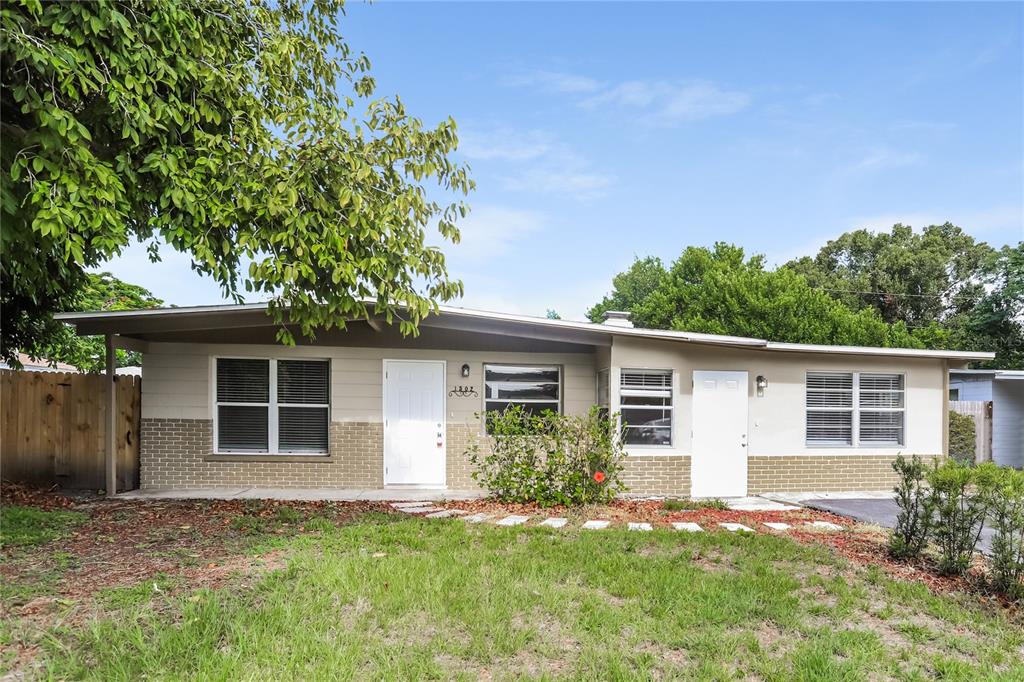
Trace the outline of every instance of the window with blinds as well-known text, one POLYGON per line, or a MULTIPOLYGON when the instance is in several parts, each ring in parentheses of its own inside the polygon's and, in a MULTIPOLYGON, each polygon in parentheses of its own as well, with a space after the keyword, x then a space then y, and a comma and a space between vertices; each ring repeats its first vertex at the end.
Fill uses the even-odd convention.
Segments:
POLYGON ((672 445, 672 370, 646 370, 622 369, 620 376, 619 398, 620 402, 619 408, 623 425, 623 438, 626 445, 647 445, 668 446, 672 445))
POLYGON ((218 358, 216 362, 216 451, 226 453, 312 454, 322 454, 328 452, 330 362, 323 360, 293 360, 218 358))
POLYGON ((281 360, 277 362, 278 448, 280 453, 326 453, 328 448, 329 402, 329 365, 327 361, 305 360, 281 360))
POLYGON ((904 443, 905 396, 903 375, 894 374, 812 372, 806 375, 806 444, 817 446, 900 446, 904 443))

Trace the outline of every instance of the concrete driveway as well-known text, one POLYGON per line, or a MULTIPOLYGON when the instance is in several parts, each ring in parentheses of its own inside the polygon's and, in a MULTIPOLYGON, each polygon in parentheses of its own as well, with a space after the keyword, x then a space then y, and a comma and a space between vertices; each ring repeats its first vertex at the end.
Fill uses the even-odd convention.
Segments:
MULTIPOLYGON (((846 516, 862 522, 873 523, 890 529, 895 526, 898 509, 896 502, 891 498, 838 498, 816 499, 801 499, 802 504, 807 507, 846 516)), ((991 554, 991 544, 993 532, 991 528, 984 527, 978 545, 978 550, 986 554, 991 554)))

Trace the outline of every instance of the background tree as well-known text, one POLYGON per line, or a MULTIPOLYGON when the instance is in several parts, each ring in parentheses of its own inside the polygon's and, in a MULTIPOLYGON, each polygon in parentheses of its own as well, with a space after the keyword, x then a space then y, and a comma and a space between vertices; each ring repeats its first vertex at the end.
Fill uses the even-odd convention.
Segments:
MULTIPOLYGON (((76 290, 67 310, 72 311, 102 311, 133 310, 160 307, 165 302, 154 297, 150 291, 142 287, 124 282, 107 272, 99 273, 85 273, 82 286, 76 290)), ((95 336, 83 337, 76 334, 73 328, 67 325, 60 325, 55 332, 47 337, 46 345, 39 348, 40 355, 46 359, 68 363, 86 372, 99 372, 105 368, 105 345, 102 337, 95 336)), ((141 358, 137 352, 117 350, 117 367, 134 366, 141 364, 141 358)))
MULTIPOLYGON (((436 224, 443 237, 458 242, 456 220, 467 212, 462 202, 431 200, 421 182, 435 180, 445 198, 468 192, 473 186, 466 169, 449 158, 458 141, 451 119, 431 129, 409 115, 398 98, 376 100, 367 57, 353 52, 338 29, 342 0, 183 0, 172 3, 120 0, 67 3, 13 0, 0 6, 2 65, 0 176, 0 306, 3 314, 0 351, 10 359, 16 349, 36 353, 55 329, 49 314, 72 306, 87 269, 101 264, 136 239, 147 243, 155 259, 162 244, 191 255, 193 269, 216 279, 226 296, 239 300, 243 291, 269 296, 276 321, 294 323, 304 335, 370 314, 363 297, 371 298, 390 323, 397 316, 403 333, 414 333, 417 322, 441 301, 462 294, 462 284, 448 277, 442 252, 426 244, 426 226, 436 224)), ((292 340, 283 324, 278 339, 292 340)))
POLYGON ((788 263, 787 267, 804 275, 812 286, 822 288, 853 310, 874 308, 886 322, 905 322, 910 328, 924 327, 934 322, 940 323, 969 311, 985 292, 981 279, 984 265, 995 252, 987 243, 976 241, 959 227, 948 223, 929 226, 917 233, 909 226, 895 224, 891 231, 874 233, 863 229, 846 233, 828 243, 813 257, 804 257, 788 263))
POLYGON ((1014 246, 1005 246, 987 259, 982 276, 987 290, 974 307, 960 318, 958 327, 951 330, 950 335, 961 348, 982 348, 996 352, 996 359, 981 365, 987 367, 1024 369, 1024 241, 1014 246))
POLYGON ((586 313, 592 322, 602 322, 604 313, 609 310, 628 311, 633 313, 633 322, 642 327, 651 327, 649 321, 638 317, 640 304, 648 298, 663 282, 667 273, 660 258, 654 257, 647 257, 643 259, 637 258, 628 270, 613 277, 613 289, 610 295, 606 296, 586 313))
POLYGON ((873 309, 853 311, 823 291, 810 286, 803 276, 787 268, 766 270, 762 255, 746 258, 742 248, 718 242, 713 249, 689 246, 661 277, 657 277, 657 259, 638 260, 631 269, 615 278, 616 289, 590 312, 593 316, 603 304, 616 305, 631 312, 637 324, 646 327, 761 338, 781 342, 877 346, 921 347, 902 323, 886 324, 873 309))

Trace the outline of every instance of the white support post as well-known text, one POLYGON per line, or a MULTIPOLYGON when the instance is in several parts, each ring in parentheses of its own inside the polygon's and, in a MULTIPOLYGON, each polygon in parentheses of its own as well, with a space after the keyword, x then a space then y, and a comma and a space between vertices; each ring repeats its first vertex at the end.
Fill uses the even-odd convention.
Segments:
POLYGON ((108 333, 105 337, 106 356, 107 400, 107 422, 106 427, 105 452, 106 494, 109 498, 115 495, 117 490, 116 453, 117 408, 116 395, 116 354, 113 335, 108 333))

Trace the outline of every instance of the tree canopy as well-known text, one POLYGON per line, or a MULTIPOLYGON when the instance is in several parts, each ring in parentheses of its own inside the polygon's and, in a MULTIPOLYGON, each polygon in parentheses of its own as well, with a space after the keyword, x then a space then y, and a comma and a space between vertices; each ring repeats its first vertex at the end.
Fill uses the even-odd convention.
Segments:
POLYGON ((762 256, 747 257, 741 248, 720 242, 712 248, 688 247, 668 269, 655 257, 640 259, 613 279, 613 291, 587 312, 591 320, 600 321, 606 309, 629 310, 638 326, 755 337, 786 342, 995 351, 996 359, 981 365, 1007 368, 1024 366, 1024 242, 998 250, 974 239, 957 226, 948 223, 915 232, 903 224, 877 234, 862 230, 847 233, 828 243, 815 256, 800 258, 772 271, 766 268, 762 256))
MULTIPOLYGON (((435 225, 445 239, 458 242, 457 221, 467 210, 458 197, 473 189, 467 168, 451 160, 458 141, 452 119, 430 128, 408 113, 400 98, 376 98, 367 56, 354 52, 338 30, 343 0, 185 0, 169 3, 123 0, 64 3, 23 0, 0 5, 2 68, 0 175, 0 253, 0 306, 4 309, 0 349, 9 358, 17 349, 34 353, 53 330, 51 312, 72 307, 77 291, 87 283, 86 269, 96 267, 136 240, 149 245, 153 259, 167 246, 190 255, 193 269, 216 279, 226 296, 239 300, 245 291, 269 297, 275 319, 297 325, 303 335, 371 314, 365 298, 390 322, 397 316, 403 333, 414 333, 417 322, 439 302, 462 294, 462 284, 448 276, 442 251, 427 244, 427 227, 435 225), (426 182, 436 183, 439 200, 427 195, 426 182)), ((278 338, 292 340, 283 324, 278 338)))
POLYGON ((620 309, 630 311, 636 324, 645 327, 753 337, 782 342, 822 344, 919 347, 903 324, 888 325, 872 310, 853 311, 821 290, 810 286, 803 276, 787 268, 765 269, 763 256, 746 257, 742 248, 719 242, 711 249, 689 246, 666 271, 657 258, 638 259, 631 268, 614 279, 615 290, 587 313, 596 322, 607 309, 620 309))
POLYGON ((804 275, 812 286, 824 289, 852 309, 875 308, 886 322, 903 322, 912 328, 943 321, 970 310, 984 292, 981 272, 996 250, 983 242, 978 242, 959 227, 948 223, 929 226, 918 232, 906 225, 896 224, 891 231, 874 233, 864 229, 848 232, 829 242, 813 257, 808 256, 789 262, 787 267, 804 275))
MULTIPOLYGON (((97 273, 85 273, 83 286, 76 290, 67 311, 102 311, 135 310, 162 306, 164 302, 156 297, 148 290, 140 286, 123 282, 107 272, 97 273)), ((78 336, 72 327, 62 324, 38 349, 41 356, 49 360, 69 363, 84 371, 101 371, 105 366, 105 345, 102 337, 93 336, 85 337, 78 336)), ((141 360, 138 353, 122 350, 117 350, 117 366, 139 365, 141 360)))

